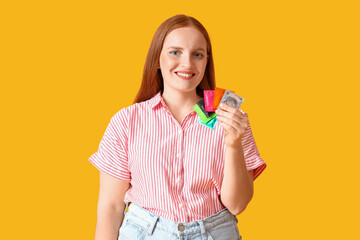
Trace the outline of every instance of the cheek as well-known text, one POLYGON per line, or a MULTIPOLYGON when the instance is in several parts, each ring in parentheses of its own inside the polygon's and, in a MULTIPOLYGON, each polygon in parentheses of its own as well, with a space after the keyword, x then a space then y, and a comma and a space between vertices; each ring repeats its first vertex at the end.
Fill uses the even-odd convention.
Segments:
POLYGON ((207 61, 204 61, 200 63, 202 69, 205 70, 207 65, 207 61))
POLYGON ((160 64, 161 65, 165 67, 168 67, 174 64, 175 59, 174 58, 170 56, 165 53, 161 53, 159 58, 160 64))
POLYGON ((165 61, 164 60, 164 56, 161 54, 159 58, 159 61, 160 67, 163 66, 165 61))
POLYGON ((207 62, 203 63, 199 66, 200 70, 201 68, 202 74, 204 74, 206 69, 207 63, 207 62))
POLYGON ((165 68, 169 70, 170 70, 176 66, 176 62, 173 59, 164 57, 162 60, 162 62, 160 62, 161 67, 165 68))
POLYGON ((205 60, 203 64, 204 70, 205 70, 208 62, 206 61, 205 60))

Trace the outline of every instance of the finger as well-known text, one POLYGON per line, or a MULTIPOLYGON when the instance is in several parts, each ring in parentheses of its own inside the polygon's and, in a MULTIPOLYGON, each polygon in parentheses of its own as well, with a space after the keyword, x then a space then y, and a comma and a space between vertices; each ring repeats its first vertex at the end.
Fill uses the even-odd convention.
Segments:
POLYGON ((241 125, 237 122, 228 118, 220 116, 215 117, 221 122, 226 124, 227 125, 233 128, 234 128, 235 131, 240 131, 241 127, 241 125))
POLYGON ((221 103, 217 109, 217 110, 225 112, 229 112, 234 114, 240 117, 241 118, 245 117, 245 116, 240 110, 230 106, 224 103, 221 103))
POLYGON ((218 108, 215 112, 218 116, 222 117, 227 118, 236 122, 240 124, 242 122, 243 118, 241 118, 239 114, 235 113, 235 114, 233 113, 229 113, 231 112, 224 111, 218 108))
POLYGON ((230 131, 236 132, 237 130, 233 127, 227 123, 223 121, 220 119, 218 119, 218 120, 220 124, 225 130, 227 132, 232 132, 230 131))
POLYGON ((229 112, 236 113, 237 109, 228 105, 224 103, 220 103, 219 107, 224 110, 228 111, 229 112))

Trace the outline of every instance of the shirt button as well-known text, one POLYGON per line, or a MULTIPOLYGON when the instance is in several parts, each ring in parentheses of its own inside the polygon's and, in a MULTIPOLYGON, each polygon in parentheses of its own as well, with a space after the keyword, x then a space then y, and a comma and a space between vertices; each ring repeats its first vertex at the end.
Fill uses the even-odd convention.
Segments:
POLYGON ((181 155, 180 153, 177 153, 177 154, 178 159, 181 155))
POLYGON ((184 231, 185 229, 185 227, 184 226, 180 224, 178 227, 179 231, 184 231))
POLYGON ((179 204, 179 207, 182 208, 183 208, 183 204, 179 204))

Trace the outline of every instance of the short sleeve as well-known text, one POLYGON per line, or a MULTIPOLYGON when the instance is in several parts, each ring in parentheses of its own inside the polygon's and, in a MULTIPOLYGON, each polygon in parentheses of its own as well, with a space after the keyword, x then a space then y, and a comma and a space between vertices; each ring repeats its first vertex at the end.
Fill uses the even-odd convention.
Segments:
MULTIPOLYGON (((267 165, 266 164, 260 156, 259 152, 256 145, 252 132, 250 124, 248 119, 248 126, 246 131, 242 139, 242 143, 243 147, 245 160, 248 171, 253 170, 253 180, 255 180, 265 169, 267 165)), ((243 112, 246 116, 247 117, 249 117, 247 113, 243 112)))
POLYGON ((114 115, 111 119, 102 138, 97 152, 92 155, 89 160, 96 168, 105 173, 118 179, 130 182, 131 176, 130 172, 128 169, 128 116, 124 107, 114 115))

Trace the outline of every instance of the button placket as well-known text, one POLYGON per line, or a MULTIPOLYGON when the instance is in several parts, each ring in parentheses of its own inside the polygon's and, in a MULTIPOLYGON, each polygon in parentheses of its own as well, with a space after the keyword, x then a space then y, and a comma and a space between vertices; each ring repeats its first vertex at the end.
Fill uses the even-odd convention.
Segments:
POLYGON ((179 192, 179 202, 180 202, 178 206, 179 207, 181 211, 184 211, 185 210, 185 206, 181 202, 185 201, 184 200, 182 196, 182 178, 183 170, 182 153, 183 141, 183 137, 184 133, 183 128, 179 127, 182 129, 178 129, 178 142, 176 150, 176 160, 178 168, 177 175, 175 179, 176 186, 179 192))
POLYGON ((182 155, 183 136, 183 132, 182 129, 177 132, 179 133, 178 140, 177 149, 176 153, 176 157, 178 161, 177 161, 179 165, 178 164, 179 168, 177 169, 179 169, 177 182, 179 182, 179 178, 181 177, 181 173, 183 170, 183 165, 181 157, 182 155))

